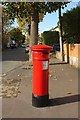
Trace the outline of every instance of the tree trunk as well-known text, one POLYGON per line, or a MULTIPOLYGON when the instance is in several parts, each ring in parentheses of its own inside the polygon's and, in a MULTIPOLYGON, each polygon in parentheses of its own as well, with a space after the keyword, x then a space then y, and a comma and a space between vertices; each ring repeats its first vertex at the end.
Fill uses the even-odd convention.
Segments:
POLYGON ((60 46, 61 59, 62 62, 64 59, 63 52, 63 48, 62 35, 62 27, 61 14, 61 7, 59 7, 59 30, 60 28, 59 34, 60 46))
MULTIPOLYGON (((35 45, 38 43, 38 28, 39 16, 38 11, 34 9, 33 12, 31 19, 31 23, 30 36, 30 46, 35 45)), ((29 61, 32 61, 32 54, 30 50, 29 54, 30 56, 29 57, 29 61)))
POLYGON ((38 24, 39 18, 38 11, 34 9, 33 16, 32 14, 31 21, 31 26, 30 39, 30 45, 36 45, 38 42, 38 24))

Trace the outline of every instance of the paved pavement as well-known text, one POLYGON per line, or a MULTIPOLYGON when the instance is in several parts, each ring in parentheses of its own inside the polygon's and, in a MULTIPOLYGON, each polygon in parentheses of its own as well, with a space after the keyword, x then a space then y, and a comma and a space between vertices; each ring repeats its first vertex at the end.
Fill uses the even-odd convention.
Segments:
POLYGON ((2 101, 2 114, 3 118, 78 118, 79 113, 78 108, 78 100, 79 100, 80 100, 80 97, 78 94, 78 69, 77 69, 73 67, 68 64, 64 63, 64 62, 62 63, 54 57, 50 59, 49 80, 49 98, 51 102, 51 103, 49 106, 41 108, 37 108, 32 106, 32 66, 28 65, 27 61, 23 66, 21 66, 14 70, 9 72, 6 76, 3 77, 3 81, 7 80, 14 79, 15 81, 21 79, 20 84, 18 84, 18 88, 16 91, 17 93, 14 97, 12 93, 12 96, 5 96, 2 101), (78 95, 79 97, 79 99, 78 99, 78 95))

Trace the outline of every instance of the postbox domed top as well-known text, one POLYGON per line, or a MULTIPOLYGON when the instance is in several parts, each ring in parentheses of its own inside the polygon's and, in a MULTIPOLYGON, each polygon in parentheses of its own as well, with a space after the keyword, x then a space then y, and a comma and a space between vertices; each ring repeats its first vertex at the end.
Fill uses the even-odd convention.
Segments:
POLYGON ((51 46, 40 44, 41 45, 36 45, 30 46, 30 49, 33 51, 49 51, 53 48, 51 46))

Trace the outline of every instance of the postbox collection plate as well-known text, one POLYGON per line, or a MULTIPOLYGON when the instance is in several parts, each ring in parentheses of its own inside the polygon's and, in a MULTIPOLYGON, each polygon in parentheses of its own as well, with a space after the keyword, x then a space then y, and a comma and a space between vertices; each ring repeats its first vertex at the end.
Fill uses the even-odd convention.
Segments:
POLYGON ((48 68, 48 61, 44 61, 42 62, 43 64, 43 70, 47 70, 48 68))

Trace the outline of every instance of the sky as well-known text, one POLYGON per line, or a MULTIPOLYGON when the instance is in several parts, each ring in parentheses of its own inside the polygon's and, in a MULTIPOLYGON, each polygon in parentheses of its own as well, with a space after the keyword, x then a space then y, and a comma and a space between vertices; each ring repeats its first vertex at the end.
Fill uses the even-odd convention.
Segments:
MULTIPOLYGON (((44 16, 43 21, 39 23, 39 34, 45 32, 43 31, 47 31, 57 26, 57 23, 59 19, 58 18, 58 9, 57 11, 50 14, 48 13, 44 16)), ((68 10, 70 10, 78 5, 78 2, 71 2, 67 4, 67 8, 66 6, 63 10, 62 8, 62 16, 63 14, 63 13, 67 11, 68 10)), ((14 21, 14 27, 18 26, 17 25, 16 21, 15 23, 14 21)))
MULTIPOLYGON (((50 14, 47 13, 42 22, 39 23, 39 33, 42 33, 43 31, 47 31, 51 29, 52 28, 56 27, 57 25, 58 19, 59 21, 58 16, 59 18, 58 13, 58 9, 57 11, 50 14)), ((62 16, 63 14, 63 13, 67 11, 68 10, 73 9, 71 8, 77 7, 75 6, 79 3, 77 2, 70 2, 72 3, 68 3, 67 6, 67 8, 66 6, 63 10, 62 8, 62 16)))

